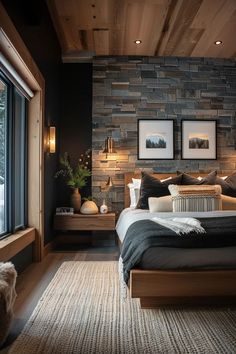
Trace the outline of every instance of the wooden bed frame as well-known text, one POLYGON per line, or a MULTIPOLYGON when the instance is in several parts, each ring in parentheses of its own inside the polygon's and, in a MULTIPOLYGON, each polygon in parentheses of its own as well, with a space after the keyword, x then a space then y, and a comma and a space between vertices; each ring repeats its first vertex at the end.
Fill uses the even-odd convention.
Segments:
MULTIPOLYGON (((131 298, 140 298, 140 302, 141 308, 154 308, 162 306, 185 305, 228 305, 236 304, 236 270, 148 270, 132 269, 129 284, 131 298)), ((141 178, 140 174, 125 173, 125 207, 129 206, 130 202, 128 183, 132 182, 132 178, 141 178)), ((175 176, 177 174, 152 174, 152 176, 162 179, 175 176)), ((191 173, 192 176, 206 175, 207 174, 191 173)))

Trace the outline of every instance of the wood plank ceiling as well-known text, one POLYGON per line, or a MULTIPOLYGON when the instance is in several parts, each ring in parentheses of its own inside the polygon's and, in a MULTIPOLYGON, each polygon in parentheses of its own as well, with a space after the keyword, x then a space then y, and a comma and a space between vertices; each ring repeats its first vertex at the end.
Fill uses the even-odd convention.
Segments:
POLYGON ((236 58, 236 41, 234 37, 236 33, 236 0, 47 0, 48 5, 55 28, 61 45, 64 61, 85 61, 95 55, 128 55, 151 56, 194 56, 236 58), (214 45, 215 40, 223 41, 221 45, 214 45), (138 45, 133 42, 138 39, 143 42, 138 45))

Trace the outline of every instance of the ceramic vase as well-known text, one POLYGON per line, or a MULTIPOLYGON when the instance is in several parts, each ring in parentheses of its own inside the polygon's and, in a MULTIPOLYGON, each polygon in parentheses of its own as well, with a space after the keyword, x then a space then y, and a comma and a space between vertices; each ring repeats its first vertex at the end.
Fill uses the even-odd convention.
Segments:
POLYGON ((98 212, 98 208, 95 202, 93 201, 88 201, 90 200, 86 201, 82 204, 80 211, 83 214, 97 214, 98 212))
POLYGON ((79 190, 78 188, 74 188, 72 193, 71 196, 71 205, 74 209, 75 214, 76 213, 79 213, 81 205, 81 193, 80 195, 79 190))
POLYGON ((105 202, 105 200, 103 200, 103 203, 100 207, 100 213, 104 214, 108 212, 108 207, 105 202))

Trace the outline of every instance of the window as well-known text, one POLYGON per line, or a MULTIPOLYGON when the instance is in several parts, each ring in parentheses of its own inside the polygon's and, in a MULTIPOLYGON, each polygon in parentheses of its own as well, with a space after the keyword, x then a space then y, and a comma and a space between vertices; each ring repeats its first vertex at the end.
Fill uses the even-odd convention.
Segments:
POLYGON ((0 70, 0 238, 4 237, 18 230, 26 227, 27 221, 26 217, 27 213, 27 193, 26 182, 27 152, 26 109, 27 101, 25 97, 4 74, 0 70))

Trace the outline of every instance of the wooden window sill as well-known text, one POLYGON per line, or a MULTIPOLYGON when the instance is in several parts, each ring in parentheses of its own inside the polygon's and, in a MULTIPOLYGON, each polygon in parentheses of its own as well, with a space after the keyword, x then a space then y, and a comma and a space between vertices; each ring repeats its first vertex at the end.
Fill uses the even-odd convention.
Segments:
POLYGON ((0 261, 7 261, 9 260, 18 253, 30 244, 34 242, 35 240, 35 228, 27 228, 27 229, 20 231, 17 232, 2 240, 0 240, 0 261))

